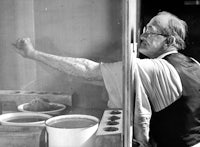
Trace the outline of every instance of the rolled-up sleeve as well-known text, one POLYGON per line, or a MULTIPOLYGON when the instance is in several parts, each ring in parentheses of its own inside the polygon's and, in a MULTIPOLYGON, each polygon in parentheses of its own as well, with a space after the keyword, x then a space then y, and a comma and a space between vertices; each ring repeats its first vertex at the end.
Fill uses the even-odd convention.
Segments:
POLYGON ((103 77, 104 83, 109 95, 108 107, 113 108, 122 108, 123 101, 122 100, 122 85, 123 87, 122 78, 122 62, 116 62, 114 63, 101 63, 101 70, 103 77))

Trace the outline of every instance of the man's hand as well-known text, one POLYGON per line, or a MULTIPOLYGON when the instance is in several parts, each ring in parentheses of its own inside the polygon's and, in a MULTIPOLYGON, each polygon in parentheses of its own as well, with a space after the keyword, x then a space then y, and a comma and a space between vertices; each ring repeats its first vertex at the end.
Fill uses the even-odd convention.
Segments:
POLYGON ((15 50, 24 57, 27 58, 31 58, 33 55, 34 57, 34 55, 36 51, 33 46, 31 42, 30 38, 21 38, 17 40, 16 43, 11 44, 15 47, 15 50))

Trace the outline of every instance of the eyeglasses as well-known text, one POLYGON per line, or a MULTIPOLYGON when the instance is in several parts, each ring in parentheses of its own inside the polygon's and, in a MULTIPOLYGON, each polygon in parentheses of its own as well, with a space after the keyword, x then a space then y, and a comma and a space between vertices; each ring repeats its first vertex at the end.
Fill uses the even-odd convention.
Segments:
POLYGON ((147 29, 149 28, 145 27, 144 26, 142 34, 147 34, 145 35, 151 36, 156 35, 154 36, 159 35, 166 37, 170 36, 169 35, 161 33, 155 32, 153 32, 147 29))

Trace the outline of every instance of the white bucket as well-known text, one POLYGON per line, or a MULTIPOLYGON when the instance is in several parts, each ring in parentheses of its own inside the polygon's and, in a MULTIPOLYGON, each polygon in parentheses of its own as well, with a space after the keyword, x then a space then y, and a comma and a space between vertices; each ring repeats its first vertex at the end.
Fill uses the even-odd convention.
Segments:
POLYGON ((98 128, 99 123, 99 119, 93 116, 87 115, 62 115, 60 116, 52 117, 45 122, 46 126, 47 133, 48 147, 94 147, 95 134, 98 128))

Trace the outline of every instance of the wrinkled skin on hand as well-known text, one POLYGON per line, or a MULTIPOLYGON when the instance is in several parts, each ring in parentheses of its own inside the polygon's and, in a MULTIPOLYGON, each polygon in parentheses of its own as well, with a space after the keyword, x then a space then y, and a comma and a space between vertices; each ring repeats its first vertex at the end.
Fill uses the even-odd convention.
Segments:
POLYGON ((16 43, 11 44, 15 47, 15 50, 24 57, 27 58, 31 57, 36 51, 33 46, 31 42, 30 38, 21 38, 17 40, 16 43))

